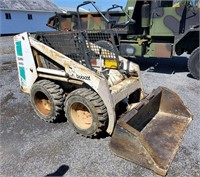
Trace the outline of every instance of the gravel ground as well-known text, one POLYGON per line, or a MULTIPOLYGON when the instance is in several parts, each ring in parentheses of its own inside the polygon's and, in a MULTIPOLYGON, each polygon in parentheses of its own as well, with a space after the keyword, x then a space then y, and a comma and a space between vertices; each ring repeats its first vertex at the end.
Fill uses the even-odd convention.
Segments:
MULTIPOLYGON (((0 73, 1 113, 0 122, 0 177, 36 177, 53 176, 76 177, 145 177, 154 177, 158 176, 151 171, 135 164, 117 157, 112 154, 108 145, 111 137, 107 137, 100 139, 88 139, 76 134, 67 122, 56 124, 45 123, 39 119, 31 108, 29 96, 19 92, 19 85, 13 45, 12 36, 0 37, 0 64, 1 68, 0 73)), ((187 58, 175 58, 171 60, 159 59, 161 60, 153 59, 139 60, 135 62, 140 64, 142 74, 142 78, 146 92, 149 93, 155 88, 159 86, 164 86, 176 91, 190 109, 194 115, 194 119, 188 129, 185 135, 180 148, 168 172, 168 177, 196 177, 200 176, 200 143, 199 139, 200 131, 200 116, 199 112, 200 108, 199 91, 200 82, 194 79, 188 74, 187 67, 187 58)))

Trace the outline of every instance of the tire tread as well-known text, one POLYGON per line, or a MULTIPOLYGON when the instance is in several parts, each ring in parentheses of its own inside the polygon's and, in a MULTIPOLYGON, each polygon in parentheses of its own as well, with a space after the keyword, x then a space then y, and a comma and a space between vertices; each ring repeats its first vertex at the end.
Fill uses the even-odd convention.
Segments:
MULTIPOLYGON (((68 94, 68 96, 66 98, 64 105, 67 105, 68 100, 71 96, 78 95, 86 99, 94 106, 95 110, 98 115, 98 119, 99 123, 98 122, 98 127, 95 132, 91 135, 86 135, 82 134, 82 135, 87 137, 92 138, 97 136, 105 131, 106 126, 107 128, 108 119, 108 115, 106 107, 103 102, 103 101, 98 94, 94 91, 90 89, 84 88, 79 88, 81 89, 77 89, 68 94)), ((67 114, 65 111, 65 115, 67 118, 67 114)), ((78 131, 77 133, 79 133, 78 131)))
POLYGON ((41 87, 47 91, 50 95, 53 100, 54 106, 55 108, 55 112, 54 116, 50 117, 47 119, 43 117, 36 112, 41 119, 46 121, 47 122, 55 122, 57 120, 61 113, 63 109, 64 101, 64 92, 62 88, 58 85, 51 81, 45 79, 43 80, 37 81, 37 82, 33 84, 32 89, 37 88, 41 88, 41 87))

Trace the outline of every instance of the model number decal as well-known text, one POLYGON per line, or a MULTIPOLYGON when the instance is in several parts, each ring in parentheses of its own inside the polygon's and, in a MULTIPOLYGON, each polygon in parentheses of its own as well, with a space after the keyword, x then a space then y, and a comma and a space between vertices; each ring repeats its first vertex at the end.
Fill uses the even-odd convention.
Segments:
POLYGON ((77 74, 73 68, 71 67, 70 66, 69 71, 72 77, 76 77, 77 79, 84 80, 91 80, 90 76, 86 76, 77 74))
POLYGON ((91 76, 85 76, 76 74, 76 78, 78 79, 87 80, 91 80, 90 77, 91 76))

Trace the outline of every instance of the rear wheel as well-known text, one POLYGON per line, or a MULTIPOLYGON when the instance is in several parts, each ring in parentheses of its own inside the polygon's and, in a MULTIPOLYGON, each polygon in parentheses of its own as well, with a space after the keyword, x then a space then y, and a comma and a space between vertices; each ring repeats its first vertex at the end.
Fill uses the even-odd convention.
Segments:
POLYGON ((46 121, 49 122, 53 122, 58 119, 61 114, 62 110, 63 112, 64 97, 64 93, 60 86, 48 80, 41 80, 35 83, 34 83, 31 89, 31 102, 32 106, 37 114, 41 119, 46 121))
POLYGON ((200 78, 200 60, 199 55, 200 51, 200 47, 197 48, 192 52, 190 57, 188 61, 188 68, 190 72, 193 77, 199 80, 200 78))
POLYGON ((108 117, 107 110, 102 100, 97 93, 89 89, 83 88, 74 91, 69 94, 66 99, 65 104, 65 109, 64 107, 66 117, 77 133, 79 133, 87 137, 94 137, 104 132, 107 127, 108 117))

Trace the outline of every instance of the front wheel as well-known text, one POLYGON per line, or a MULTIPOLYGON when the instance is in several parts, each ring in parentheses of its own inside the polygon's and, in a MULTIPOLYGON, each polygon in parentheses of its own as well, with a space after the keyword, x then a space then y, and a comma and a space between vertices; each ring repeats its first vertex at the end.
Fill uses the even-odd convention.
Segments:
POLYGON ((199 80, 200 78, 200 60, 199 55, 200 51, 200 47, 197 48, 192 52, 190 57, 188 61, 188 68, 190 72, 193 77, 199 80))
POLYGON ((100 134, 106 130, 108 121, 108 117, 107 110, 102 100, 97 93, 89 89, 83 88, 81 88, 71 92, 66 98, 64 109, 65 110, 65 114, 70 124, 72 125, 76 132, 81 134, 86 137, 91 137, 89 138, 95 137, 100 134))

